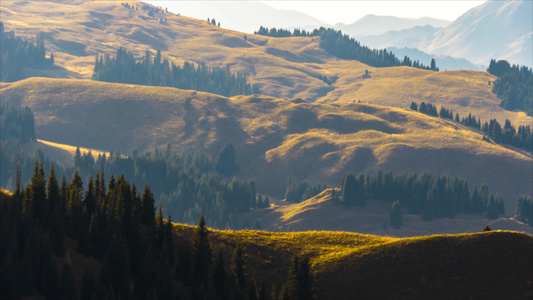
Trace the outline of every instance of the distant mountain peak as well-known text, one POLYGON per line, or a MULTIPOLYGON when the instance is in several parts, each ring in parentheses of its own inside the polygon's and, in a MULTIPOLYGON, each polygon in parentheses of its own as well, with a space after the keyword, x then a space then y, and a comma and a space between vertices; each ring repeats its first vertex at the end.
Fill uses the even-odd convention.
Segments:
POLYGON ((437 28, 444 27, 450 24, 450 21, 437 19, 428 17, 414 18, 404 18, 393 16, 383 16, 372 14, 368 14, 352 23, 346 25, 341 23, 335 25, 334 28, 341 30, 351 36, 356 37, 382 34, 393 30, 397 31, 412 28, 416 26, 422 26, 429 25, 437 28))
POLYGON ((506 58, 514 63, 533 66, 533 54, 530 46, 523 42, 528 40, 527 36, 533 32, 533 1, 487 1, 479 6, 472 8, 452 23, 436 33, 434 38, 428 41, 420 50, 436 54, 445 54, 455 57, 468 59, 478 64, 487 64, 492 59, 506 58))

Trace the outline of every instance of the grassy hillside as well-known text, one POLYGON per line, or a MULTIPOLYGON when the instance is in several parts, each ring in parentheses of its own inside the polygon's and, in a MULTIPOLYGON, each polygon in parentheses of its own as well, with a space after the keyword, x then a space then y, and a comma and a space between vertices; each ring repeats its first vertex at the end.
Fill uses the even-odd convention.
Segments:
MULTIPOLYGON (((232 254, 237 244, 241 244, 244 250, 245 274, 248 283, 255 281, 263 284, 269 295, 272 288, 279 292, 283 283, 287 280, 290 261, 294 255, 309 257, 317 299, 353 299, 354 295, 363 299, 530 299, 533 295, 533 258, 530 254, 533 249, 533 235, 508 231, 494 231, 470 234, 438 235, 410 238, 397 238, 341 232, 317 231, 282 233, 259 231, 225 231, 208 229, 209 244, 214 253, 222 252, 226 274, 229 270, 232 254)), ((79 239, 65 238, 65 247, 68 255, 53 260, 61 270, 68 261, 72 267, 73 283, 78 293, 82 291, 82 279, 87 270, 98 275, 102 270, 103 260, 80 253, 79 239)), ((191 248, 191 240, 195 227, 173 223, 171 227, 175 258, 182 259, 178 253, 191 248)), ((9 208, 10 194, 0 189, 0 208, 9 208)), ((134 278, 130 278, 130 290, 134 282, 134 278)), ((129 247, 143 247, 137 244, 129 247)))
POLYGON ((205 20, 199 20, 164 12, 157 13, 152 17, 140 9, 141 2, 130 2, 139 6, 138 10, 128 9, 116 1, 50 2, 29 1, 25 2, 4 1, 0 6, 6 30, 15 30, 19 35, 32 37, 43 31, 47 48, 54 53, 56 63, 62 70, 43 71, 27 70, 27 76, 37 76, 71 78, 91 78, 96 53, 114 55, 119 46, 133 51, 139 58, 147 51, 161 50, 163 55, 178 64, 184 61, 204 62, 211 66, 231 65, 232 70, 242 72, 247 75, 251 83, 260 85, 265 94, 283 98, 300 98, 312 101, 333 102, 365 102, 395 107, 407 107, 413 101, 419 102, 423 101, 445 106, 463 115, 470 113, 481 117, 483 122, 495 117, 502 125, 506 118, 511 120, 513 124, 531 124, 533 119, 522 113, 505 111, 497 105, 501 102, 491 91, 492 87, 487 84, 497 78, 485 72, 460 71, 436 72, 405 67, 383 68, 373 68, 356 61, 339 60, 324 52, 318 45, 319 37, 304 37, 276 38, 248 34, 244 41, 244 34, 211 25, 205 20), (325 76, 333 82, 331 86, 320 80, 318 76, 325 76), (370 70, 371 78, 367 79, 361 78, 366 70, 370 70))
MULTIPOLYGON (((441 235, 401 239, 340 232, 313 232, 275 233, 259 231, 220 231, 212 230, 210 236, 213 247, 225 249, 228 261, 235 245, 239 242, 244 246, 248 265, 248 276, 264 282, 268 286, 273 284, 278 288, 286 278, 290 259, 295 254, 310 256, 315 279, 317 299, 353 299, 354 295, 362 299, 523 299, 533 296, 533 271, 530 267, 533 263, 533 258, 529 254, 533 247, 533 236, 526 234, 503 231, 473 234, 441 235)), ((190 236, 193 228, 175 224, 175 230, 178 236, 190 236)))
MULTIPOLYGON (((491 220, 486 217, 486 213, 471 215, 460 214, 452 218, 434 219, 430 222, 424 221, 421 215, 409 214, 408 209, 403 208, 403 226, 397 229, 390 226, 389 214, 391 210, 391 203, 375 200, 367 201, 365 207, 346 207, 333 201, 331 194, 331 189, 326 189, 321 193, 309 199, 296 204, 273 200, 270 208, 254 210, 242 216, 252 224, 258 219, 262 229, 270 231, 296 231, 311 230, 344 231, 384 236, 405 237, 423 236, 433 234, 450 234, 478 232, 487 225, 494 230, 507 230, 518 231, 533 234, 533 228, 513 218, 502 218, 495 220, 491 220)), ((340 196, 340 189, 336 188, 336 194, 340 196)))
POLYGON ((339 184, 345 172, 360 173, 374 173, 380 170, 400 172, 421 172, 428 171, 466 178, 471 187, 486 182, 492 191, 504 194, 507 214, 513 214, 517 193, 530 193, 532 178, 531 169, 532 159, 530 154, 484 141, 481 133, 448 120, 432 117, 409 110, 357 103, 345 104, 312 103, 296 100, 285 100, 264 96, 240 96, 228 98, 205 93, 168 88, 117 84, 78 80, 32 78, 2 86, 2 102, 18 105, 29 106, 35 114, 36 134, 38 138, 52 142, 107 151, 120 150, 127 155, 134 147, 141 151, 171 144, 175 150, 203 149, 215 156, 229 140, 235 145, 241 170, 239 175, 257 180, 259 191, 267 192, 279 197, 283 195, 288 177, 339 184))

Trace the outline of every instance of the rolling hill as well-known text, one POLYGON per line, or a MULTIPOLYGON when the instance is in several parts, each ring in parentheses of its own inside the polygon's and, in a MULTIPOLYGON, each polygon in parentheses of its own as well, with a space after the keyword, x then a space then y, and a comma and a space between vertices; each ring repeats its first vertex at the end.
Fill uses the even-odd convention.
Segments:
MULTIPOLYGON (((463 71, 435 72, 407 67, 373 68, 359 62, 336 59, 318 46, 319 37, 277 38, 245 34, 214 26, 206 21, 171 14, 162 10, 149 12, 153 7, 134 2, 133 9, 112 1, 78 2, 24 2, 6 1, 0 7, 6 29, 30 37, 42 31, 58 67, 52 70, 38 72, 40 76, 72 79, 31 78, 17 82, 1 84, 2 102, 31 107, 35 114, 37 137, 47 141, 105 151, 121 150, 126 154, 135 148, 142 151, 171 144, 176 150, 201 149, 215 156, 227 142, 234 142, 241 170, 239 176, 256 179, 260 191, 282 199, 288 177, 339 185, 344 172, 372 174, 380 170, 404 173, 425 171, 463 177, 472 186, 487 183, 491 190, 505 195, 507 215, 513 215, 517 194, 530 194, 533 179, 531 154, 483 141, 482 133, 449 121, 405 110, 412 101, 442 105, 464 116, 472 113, 484 122, 495 117, 502 125, 507 118, 515 125, 530 125, 533 119, 522 112, 505 111, 499 106, 500 100, 491 91, 495 77, 485 72, 463 71), (122 45, 140 57, 146 51, 162 50, 162 55, 178 64, 188 61, 216 66, 230 65, 233 71, 244 72, 251 83, 260 85, 265 96, 238 96, 230 98, 199 92, 166 88, 107 83, 90 81, 95 54, 113 54, 122 45), (318 78, 323 75, 332 81, 331 86, 318 78), (367 69, 371 78, 362 78, 367 69)), ((25 70, 31 76, 34 70, 25 70)))
MULTIPOLYGON (((320 194, 299 203, 290 203, 286 201, 279 201, 273 200, 270 208, 254 210, 242 216, 251 223, 258 219, 261 229, 271 231, 304 231, 308 230, 329 231, 343 231, 394 237, 405 237, 424 236, 434 234, 447 234, 470 233, 478 232, 487 225, 494 230, 511 230, 533 234, 533 228, 513 218, 507 218, 503 217, 496 220, 487 219, 485 213, 473 215, 458 215, 453 218, 434 219, 430 222, 426 222, 420 215, 409 214, 408 209, 403 208, 403 224, 399 229, 389 226, 390 222, 389 215, 391 208, 391 203, 374 200, 368 201, 364 207, 346 207, 334 201, 331 195, 331 189, 326 189, 320 194)), ((340 195, 340 189, 336 187, 336 194, 340 195)))
POLYGON ((37 138, 58 143, 108 151, 119 149, 128 154, 134 147, 141 151, 171 145, 177 150, 202 149, 215 156, 229 140, 236 146, 237 160, 241 167, 240 176, 257 179, 259 189, 278 197, 282 197, 288 177, 318 181, 339 185, 345 172, 362 173, 374 173, 380 170, 399 172, 431 172, 463 177, 471 185, 488 184, 492 191, 502 193, 506 200, 506 210, 508 214, 514 213, 515 199, 519 193, 530 193, 532 179, 531 168, 532 161, 531 154, 484 141, 481 133, 448 120, 428 116, 414 111, 360 103, 312 103, 297 99, 287 100, 255 95, 228 98, 206 93, 167 88, 96 82, 87 80, 32 78, 2 85, 2 102, 18 106, 29 106, 35 114, 37 138))
POLYGON ((92 75, 96 53, 114 55, 119 47, 124 47, 140 57, 147 51, 161 50, 163 56, 180 65, 183 61, 204 62, 211 66, 224 66, 229 64, 234 72, 239 71, 246 75, 252 84, 258 84, 266 95, 285 99, 300 98, 310 101, 331 102, 364 102, 395 107, 407 107, 413 101, 423 101, 445 106, 462 115, 474 114, 486 121, 495 117, 501 124, 508 118, 514 124, 531 124, 533 119, 519 112, 508 112, 499 107, 500 100, 491 92, 492 87, 487 83, 497 78, 484 72, 473 72, 459 71, 438 73, 405 67, 387 68, 373 68, 359 62, 336 59, 321 49, 318 44, 319 37, 275 38, 248 34, 245 42, 243 33, 214 26, 205 21, 159 11, 150 16, 148 11, 142 11, 142 3, 131 2, 138 10, 128 8, 115 1, 70 2, 26 2, 4 1, 0 7, 6 30, 14 30, 18 35, 32 37, 43 31, 47 49, 54 53, 56 63, 60 69, 35 73, 34 76, 89 79, 92 75), (365 81, 361 76, 367 70, 371 71, 371 78, 365 81), (330 86, 320 79, 323 75, 333 82, 330 86), (59 11, 66 13, 53 13, 59 11))
MULTIPOLYGON (((292 256, 308 257, 314 290, 317 299, 353 299, 354 295, 365 299, 528 299, 532 297, 533 258, 530 254, 533 247, 533 235, 508 231, 492 231, 481 233, 430 236, 410 238, 397 238, 341 232, 316 231, 287 233, 279 233, 260 231, 227 231, 206 229, 206 242, 213 253, 220 253, 216 260, 222 263, 223 271, 229 275, 232 253, 239 244, 243 250, 244 272, 247 282, 245 291, 254 282, 262 285, 269 295, 274 290, 277 295, 287 280, 292 256)), ((57 269, 69 270, 71 295, 86 294, 87 274, 106 274, 111 266, 123 267, 130 262, 127 252, 110 251, 110 253, 125 253, 126 259, 116 258, 119 262, 90 255, 81 247, 81 240, 67 237, 63 243, 68 255, 57 256, 49 249, 44 256, 55 276, 51 272, 43 274, 57 279, 57 269)), ((195 260, 183 254, 191 249, 195 227, 170 223, 168 235, 172 241, 172 255, 179 261, 169 264, 176 269, 176 278, 157 277, 175 287, 181 273, 192 271, 183 269, 188 260, 190 266, 195 260)), ((142 275, 132 276, 126 266, 120 278, 127 283, 125 289, 133 291, 132 296, 137 296, 142 275)), ((11 221, 13 217, 9 215, 12 195, 0 189, 0 212, 11 221)), ((3 226, 3 234, 8 237, 16 231, 7 226, 3 226)), ((187 298, 187 290, 182 288, 174 293, 187 298)), ((51 247, 47 237, 40 237, 44 245, 51 247)), ((26 291, 24 294, 39 297, 39 293, 26 291)), ((34 243, 41 232, 36 231, 31 242, 34 243)), ((156 270, 157 261, 147 255, 156 270)), ((216 267, 207 266, 210 276, 216 267)), ((62 277, 60 291, 65 291, 62 277)), ((168 275, 175 274, 167 268, 168 275)), ((40 287, 39 291, 50 291, 40 287)), ((114 239, 111 245, 118 245, 114 239)), ((102 290, 97 285, 95 291, 102 290)), ((161 256, 166 256, 163 250, 161 256)))
MULTIPOLYGON (((228 231, 210 230, 210 241, 213 249, 223 249, 225 261, 231 261, 231 254, 237 243, 241 243, 245 250, 248 277, 264 283, 267 289, 275 285, 277 292, 286 279, 291 257, 295 254, 310 257, 311 268, 315 281, 317 299, 352 299, 354 294, 363 299, 502 299, 526 299, 532 296, 532 258, 529 254, 533 246, 533 237, 527 234, 505 231, 495 231, 487 233, 444 235, 400 239, 342 232, 315 232, 277 233, 261 231, 228 231)), ((175 224, 174 229, 177 238, 176 242, 190 239, 194 227, 175 224)))

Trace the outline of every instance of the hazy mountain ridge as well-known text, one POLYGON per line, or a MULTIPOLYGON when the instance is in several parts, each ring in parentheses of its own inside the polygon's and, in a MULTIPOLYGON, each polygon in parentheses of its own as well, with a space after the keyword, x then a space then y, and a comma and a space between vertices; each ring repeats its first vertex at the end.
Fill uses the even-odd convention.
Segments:
POLYGON ((477 65, 465 59, 458 58, 454 58, 449 56, 443 55, 434 55, 426 53, 414 48, 407 48, 387 47, 387 50, 393 52, 396 56, 400 57, 407 56, 414 60, 417 59, 424 64, 429 63, 431 59, 435 59, 436 63, 439 67, 441 71, 452 70, 465 70, 482 71, 486 71, 487 67, 483 65, 477 65))
MULTIPOLYGON (((392 28, 387 31, 368 35, 358 33, 354 31, 348 31, 351 35, 370 47, 380 48, 415 48, 426 53, 418 55, 414 54, 412 59, 420 59, 429 56, 446 56, 458 60, 441 66, 441 70, 469 69, 474 70, 480 70, 488 65, 490 59, 505 59, 512 63, 531 67, 533 63, 533 50, 532 46, 533 22, 531 13, 533 9, 531 1, 488 1, 483 4, 468 11, 457 19, 449 24, 440 23, 441 28, 430 23, 404 28, 392 28), (465 63, 460 60, 467 60, 465 63)), ((379 19, 369 18, 366 23, 373 26, 379 19)))
POLYGON ((116 55, 116 50, 121 46, 133 52, 140 59, 148 49, 154 55, 158 45, 162 47, 162 56, 180 65, 185 61, 200 63, 204 62, 209 66, 221 66, 230 65, 232 72, 243 72, 251 84, 258 84, 264 94, 285 98, 301 98, 306 100, 328 102, 338 101, 347 102, 359 101, 397 107, 408 107, 411 101, 424 101, 445 106, 463 115, 471 113, 486 119, 497 118, 501 124, 508 118, 514 125, 531 124, 531 119, 519 113, 505 111, 497 106, 501 102, 491 91, 488 81, 494 81, 495 77, 486 73, 450 72, 433 72, 401 67, 395 68, 373 68, 359 62, 336 59, 321 49, 318 44, 319 37, 274 38, 249 34, 244 42, 244 34, 211 25, 205 20, 199 20, 163 13, 156 14, 157 21, 141 10, 128 9, 116 2, 97 1, 93 2, 82 2, 75 6, 67 5, 63 2, 48 3, 38 2, 31 4, 26 3, 4 2, 1 8, 6 30, 15 30, 17 35, 33 37, 44 30, 47 51, 54 52, 55 64, 63 69, 39 73, 40 76, 71 78, 91 78, 94 66, 95 53, 116 55), (83 46, 85 52, 72 54, 72 45, 83 46), (52 7, 54 11, 69 11, 69 14, 50 14, 48 7, 52 7), (367 69, 371 74, 370 80, 361 77, 367 69), (319 77, 324 76, 333 82, 330 86, 319 77), (161 24, 160 19, 165 19, 166 24, 161 24), (87 43, 87 36, 93 42, 87 43), (445 86, 440 82, 449 82, 445 86))
POLYGON ((533 17, 533 1, 488 1, 483 4, 468 11, 452 23, 435 34, 434 38, 421 48, 423 51, 436 54, 445 54, 455 57, 468 59, 478 64, 488 64, 490 59, 506 58, 512 63, 523 65, 532 66, 533 62, 531 47, 531 37, 533 30, 533 17))
POLYGON ((446 26, 451 22, 428 17, 416 18, 401 18, 393 16, 381 16, 370 14, 350 24, 344 24, 340 23, 333 26, 336 30, 341 30, 345 33, 355 38, 359 38, 363 36, 378 35, 391 31, 399 31, 419 26, 428 26, 439 28, 446 26))
POLYGON ((362 36, 357 38, 361 43, 369 47, 379 49, 391 47, 396 47, 400 48, 404 47, 417 48, 421 45, 424 44, 427 39, 431 39, 435 33, 439 31, 442 28, 437 28, 430 25, 424 25, 422 26, 416 26, 401 30, 392 30, 379 35, 372 35, 362 36))
MULTIPOLYGON (((297 11, 289 10, 276 9, 264 3, 253 1, 239 1, 235 2, 227 1, 219 2, 215 1, 211 1, 207 6, 205 2, 177 2, 169 1, 163 3, 164 8, 168 7, 169 11, 193 17, 205 16, 205 18, 214 18, 217 22, 221 22, 222 27, 251 34, 261 26, 291 29, 298 28, 308 30, 328 25, 318 19, 297 11)), ((156 1, 146 1, 153 4, 156 1)))

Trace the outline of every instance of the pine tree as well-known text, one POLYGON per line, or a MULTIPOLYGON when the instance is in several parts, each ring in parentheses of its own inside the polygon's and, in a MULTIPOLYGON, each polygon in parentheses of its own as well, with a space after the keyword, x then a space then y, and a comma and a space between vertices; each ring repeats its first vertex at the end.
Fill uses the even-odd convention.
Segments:
POLYGON ((309 300, 314 299, 313 286, 313 280, 311 275, 310 268, 309 259, 305 257, 301 259, 298 255, 294 255, 291 261, 291 265, 289 271, 289 276, 287 286, 288 293, 289 299, 300 300, 309 300))
POLYGON ((215 263, 215 267, 213 275, 213 283, 217 292, 218 296, 224 294, 226 276, 224 267, 224 263, 223 254, 222 250, 219 250, 217 259, 215 263))
POLYGON ((154 196, 150 189, 149 185, 145 185, 141 203, 141 214, 142 216, 141 223, 149 227, 153 227, 155 223, 154 215, 155 213, 155 201, 154 196))
POLYGON ((225 147, 220 152, 218 157, 216 166, 216 170, 222 174, 228 176, 235 174, 240 169, 236 161, 235 149, 232 143, 227 143, 225 147))
POLYGON ((402 226, 403 224, 403 220, 402 213, 399 201, 395 201, 392 205, 392 208, 390 214, 390 223, 394 228, 398 228, 402 226))
POLYGON ((193 234, 192 239, 192 249, 193 271, 193 284, 202 285, 207 284, 207 279, 208 269, 212 259, 212 252, 208 237, 209 233, 205 221, 205 217, 202 215, 200 218, 198 225, 193 234))
POLYGON ((432 58, 430 64, 430 69, 434 71, 438 71, 438 68, 436 66, 436 62, 434 58, 432 58))
POLYGON ((242 290, 246 286, 245 265, 244 250, 242 244, 238 243, 235 248, 233 254, 232 259, 232 263, 230 269, 231 275, 236 288, 242 290))
POLYGON ((76 292, 75 289, 74 281, 71 264, 69 260, 68 260, 63 269, 61 284, 61 292, 60 299, 66 300, 70 300, 75 299, 76 292))
POLYGON ((498 215, 497 207, 496 204, 495 199, 493 195, 491 195, 488 202, 486 209, 487 209, 487 218, 492 219, 497 219, 498 215))
POLYGON ((343 182, 341 194, 342 203, 346 206, 354 206, 356 203, 356 179, 354 175, 349 173, 345 175, 343 182))
POLYGON ((29 216, 35 218, 41 226, 45 223, 44 220, 48 214, 49 210, 49 206, 47 202, 46 191, 46 184, 42 161, 39 163, 36 159, 33 175, 31 179, 31 186, 29 198, 30 203, 29 207, 31 207, 31 212, 28 212, 29 216))
POLYGON ((93 295, 95 287, 95 282, 93 273, 90 270, 86 269, 82 280, 81 300, 91 300, 93 297, 93 295))

